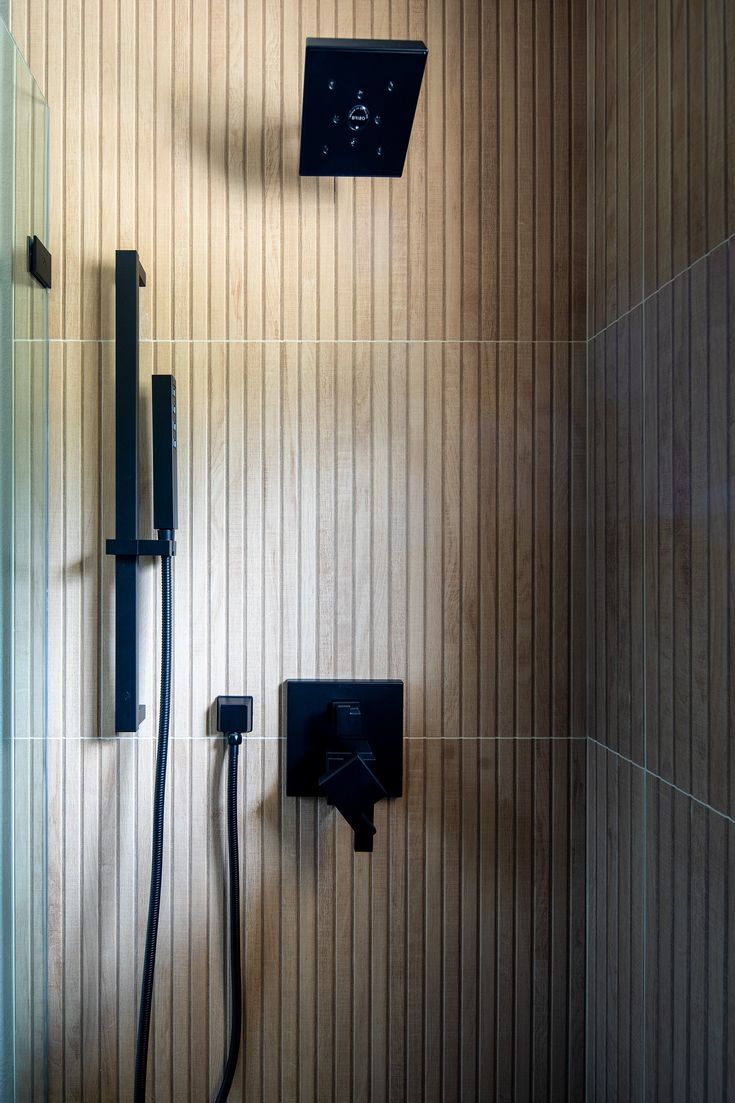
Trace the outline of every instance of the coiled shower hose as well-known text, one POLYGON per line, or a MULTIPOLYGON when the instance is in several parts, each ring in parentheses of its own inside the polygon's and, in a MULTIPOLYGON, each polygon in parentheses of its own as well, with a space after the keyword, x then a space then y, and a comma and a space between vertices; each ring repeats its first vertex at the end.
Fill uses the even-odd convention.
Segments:
MULTIPOLYGON (((153 817, 152 858, 148 915, 135 1058, 134 1089, 134 1103, 145 1103, 148 1049, 163 866, 165 791, 171 704, 172 628, 172 566, 170 557, 162 557, 162 590, 161 595, 162 631, 160 702, 153 817)), ((223 1103, 227 1099, 237 1065, 242 1018, 240 944, 239 871, 237 824, 237 781, 238 749, 243 737, 235 733, 228 735, 229 761, 227 792, 227 824, 229 877, 230 969, 232 1000, 232 1021, 229 1048, 222 1082, 216 1097, 216 1103, 223 1103)), ((169 538, 170 534, 161 531, 160 538, 169 538)))

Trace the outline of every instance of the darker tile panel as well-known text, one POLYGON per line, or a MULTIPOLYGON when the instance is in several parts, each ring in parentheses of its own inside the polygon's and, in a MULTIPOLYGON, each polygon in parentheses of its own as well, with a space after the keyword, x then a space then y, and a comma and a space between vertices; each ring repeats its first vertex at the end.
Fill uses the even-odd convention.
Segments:
POLYGON ((587 1086, 587 1097, 589 1101, 641 1099, 643 1078, 643 991, 644 839, 644 772, 591 742, 588 757, 588 935, 587 1086))
POLYGON ((586 593, 585 562, 585 484, 586 418, 585 345, 549 345, 521 344, 483 347, 479 393, 479 468, 483 491, 479 506, 480 606, 479 610, 480 730, 483 736, 585 737, 584 633, 586 593))
POLYGON ((646 1039, 646 1098, 651 1100, 732 1099, 735 1095, 735 1016, 731 1013, 735 988, 735 956, 729 950, 731 932, 735 929, 735 896, 727 886, 735 882, 735 825, 655 778, 648 776, 647 809, 646 1039))
POLYGON ((645 434, 647 766, 704 802, 733 814, 733 756, 730 737, 735 713, 733 661, 735 654, 735 563, 733 559, 733 503, 735 491, 735 389, 733 385, 732 287, 733 248, 724 246, 663 289, 645 305, 645 434))
POLYGON ((689 5, 678 0, 659 0, 644 4, 644 131, 645 293, 650 294, 725 239, 734 229, 735 143, 731 108, 735 86, 735 67, 731 61, 735 41, 735 10, 730 0, 703 0, 689 5))
POLYGON ((584 818, 584 741, 545 740, 525 743, 482 741, 477 743, 480 760, 480 864, 479 1077, 477 1094, 462 1098, 492 1099, 582 1099, 584 1067, 584 893, 585 831, 584 818))
POLYGON ((597 740, 637 762, 643 763, 643 530, 642 309, 638 308, 589 343, 590 468, 588 481, 589 561, 588 669, 589 731, 597 740))

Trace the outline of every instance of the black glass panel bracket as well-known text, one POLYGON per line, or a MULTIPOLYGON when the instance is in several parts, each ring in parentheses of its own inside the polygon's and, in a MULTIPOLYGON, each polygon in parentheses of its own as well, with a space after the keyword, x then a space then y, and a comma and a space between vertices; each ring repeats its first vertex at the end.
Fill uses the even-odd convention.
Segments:
POLYGON ((398 177, 402 175, 428 52, 426 45, 420 41, 306 38, 301 130, 300 175, 366 177, 398 177))
POLYGON ((288 796, 323 797, 341 813, 354 831, 354 851, 372 851, 375 828, 373 820, 374 805, 381 799, 401 796, 403 784, 403 683, 399 680, 330 681, 326 680, 288 680, 283 685, 282 720, 287 742, 286 791, 288 796))
POLYGON ((52 289, 52 255, 38 237, 35 235, 28 238, 28 269, 33 278, 45 289, 52 289))
POLYGON ((146 277, 136 250, 117 250, 116 255, 115 284, 116 306, 115 403, 115 512, 116 538, 107 540, 106 553, 115 556, 115 732, 136 732, 145 717, 145 706, 139 703, 138 637, 139 633, 138 589, 139 557, 144 556, 173 556, 177 552, 173 534, 176 527, 176 385, 173 375, 156 377, 153 389, 153 446, 154 522, 158 530, 158 539, 139 539, 139 289, 146 286, 146 277))

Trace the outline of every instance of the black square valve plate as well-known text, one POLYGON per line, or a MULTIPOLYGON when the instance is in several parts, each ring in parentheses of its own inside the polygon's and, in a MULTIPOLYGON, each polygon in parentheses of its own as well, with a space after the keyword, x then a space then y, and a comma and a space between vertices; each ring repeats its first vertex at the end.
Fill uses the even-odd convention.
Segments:
POLYGON ((400 177, 402 173, 428 51, 423 41, 408 41, 307 38, 302 111, 300 165, 300 175, 367 177, 400 177))
POLYGON ((320 777, 325 773, 328 749, 334 749, 334 704, 346 702, 359 706, 362 738, 369 744, 375 759, 371 769, 385 788, 388 798, 402 795, 403 755, 403 682, 399 680, 366 680, 338 681, 304 680, 287 680, 283 685, 282 729, 287 737, 287 764, 286 791, 289 796, 321 796, 320 777))

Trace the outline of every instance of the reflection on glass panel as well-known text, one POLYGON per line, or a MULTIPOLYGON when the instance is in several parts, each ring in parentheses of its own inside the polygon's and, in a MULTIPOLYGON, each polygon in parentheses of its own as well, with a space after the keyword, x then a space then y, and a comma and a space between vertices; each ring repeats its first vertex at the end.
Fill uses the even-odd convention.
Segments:
MULTIPOLYGON (((14 1086, 14 992, 13 903, 12 774, 13 762, 10 720, 12 617, 12 598, 10 497, 7 475, 11 465, 12 419, 12 266, 14 233, 13 220, 13 157, 4 155, 0 160, 0 1025, 0 1099, 13 1098, 14 1086)), ((0 23, 0 150, 13 150, 14 106, 14 47, 4 27, 0 23)))
POLYGON ((0 993, 2 1024, 0 1031, 0 1099, 27 1100, 45 1096, 46 1008, 46 783, 46 544, 47 416, 47 295, 28 274, 28 237, 35 234, 47 241, 47 107, 4 24, 0 21, 0 145, 3 155, 0 170, 0 552, 2 559, 0 594, 0 870, 2 898, 0 905, 0 993))

